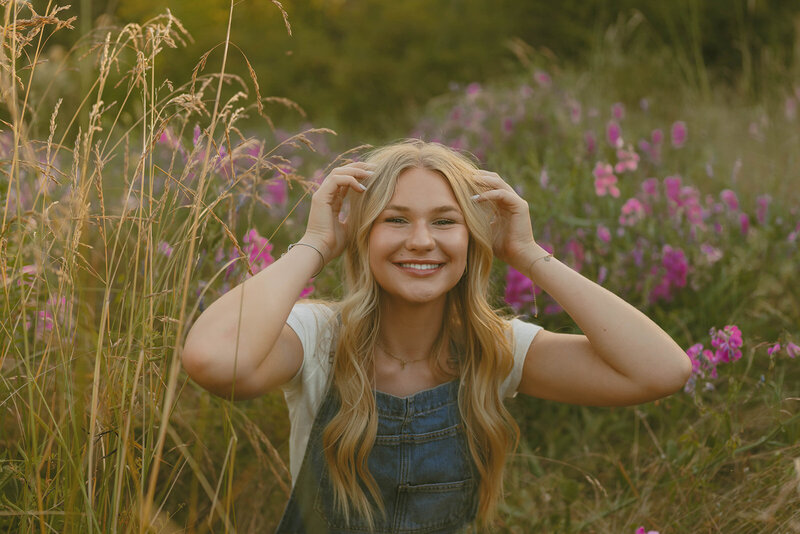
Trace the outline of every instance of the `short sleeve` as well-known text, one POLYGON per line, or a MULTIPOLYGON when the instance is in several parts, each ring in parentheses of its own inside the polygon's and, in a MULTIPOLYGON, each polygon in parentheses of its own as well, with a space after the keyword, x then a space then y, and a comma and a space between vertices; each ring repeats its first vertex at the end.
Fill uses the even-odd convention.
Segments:
POLYGON ((515 318, 511 320, 512 334, 512 350, 514 362, 512 371, 501 385, 501 398, 516 397, 518 390, 521 381, 523 368, 529 347, 537 333, 542 330, 541 326, 535 325, 515 318))
POLYGON ((293 307, 286 321, 299 338, 303 349, 303 362, 297 373, 285 386, 289 388, 295 387, 302 377, 310 359, 319 355, 321 342, 330 335, 330 322, 333 313, 329 306, 318 303, 297 302, 293 307))

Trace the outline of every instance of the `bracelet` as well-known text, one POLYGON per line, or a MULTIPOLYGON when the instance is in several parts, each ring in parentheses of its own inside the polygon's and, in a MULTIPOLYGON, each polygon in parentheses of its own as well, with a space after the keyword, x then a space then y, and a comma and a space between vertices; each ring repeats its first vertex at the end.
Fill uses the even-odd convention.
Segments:
POLYGON ((314 278, 319 275, 322 271, 325 265, 325 260, 323 255, 320 250, 316 247, 310 244, 301 242, 296 242, 288 246, 286 251, 281 257, 290 251, 294 247, 300 245, 306 246, 311 248, 315 250, 320 256, 322 260, 322 264, 318 272, 311 276, 314 278))
MULTIPOLYGON (((553 258, 553 254, 549 253, 536 259, 530 264, 529 269, 530 275, 532 278, 532 269, 536 262, 540 260, 544 259, 545 262, 549 262, 553 258)), ((535 283, 531 279, 532 285, 533 296, 534 310, 534 317, 538 319, 538 306, 536 298, 535 283)))
POLYGON ((553 258, 553 254, 551 253, 540 257, 536 259, 530 264, 529 269, 529 270, 532 269, 536 262, 543 259, 547 262, 548 262, 553 258))

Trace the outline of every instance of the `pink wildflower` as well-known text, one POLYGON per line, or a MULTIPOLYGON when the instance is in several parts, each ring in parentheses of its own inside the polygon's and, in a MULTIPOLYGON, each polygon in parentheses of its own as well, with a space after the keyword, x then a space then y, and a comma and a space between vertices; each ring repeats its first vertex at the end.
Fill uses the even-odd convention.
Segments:
POLYGON ((548 187, 550 179, 549 175, 546 169, 547 168, 543 168, 540 173, 539 181, 542 188, 546 189, 548 187))
POLYGON ((625 109, 622 103, 617 102, 613 104, 611 109, 612 115, 615 119, 619 121, 623 119, 625 115, 625 109))
POLYGON ((667 198, 676 204, 680 204, 681 177, 677 175, 665 177, 664 182, 665 190, 667 198))
POLYGON ((617 148, 621 148, 623 146, 624 142, 621 135, 621 129, 618 123, 612 120, 608 122, 606 130, 607 138, 610 145, 617 148))
POLYGON ((671 137, 672 145, 676 148, 680 148, 685 144, 687 137, 687 130, 685 122, 681 121, 676 121, 678 122, 673 123, 671 130, 671 137))
POLYGON ((619 149, 617 152, 618 161, 615 167, 615 171, 618 173, 629 171, 635 171, 638 167, 638 163, 640 159, 639 155, 634 150, 630 149, 629 150, 619 149))
POLYGON ((310 282, 309 285, 304 288, 301 293, 298 299, 302 299, 313 293, 314 289, 314 287, 310 282))
POLYGON ((542 87, 546 88, 551 86, 552 82, 550 75, 546 72, 539 70, 534 73, 534 80, 542 87))
POLYGON ((514 127, 514 123, 512 119, 510 118, 505 118, 502 122, 502 130, 505 135, 510 135, 513 131, 514 127))
POLYGON ((582 269, 585 258, 585 253, 583 245, 577 239, 570 239, 564 247, 566 252, 572 256, 572 262, 571 266, 575 271, 580 272, 582 269))
POLYGON ((727 206, 731 211, 735 211, 739 209, 739 203, 738 198, 735 192, 729 189, 725 189, 720 192, 720 198, 727 206))
POLYGON ((170 246, 167 242, 163 241, 161 241, 158 246, 158 250, 159 252, 167 257, 171 257, 171 255, 173 252, 173 247, 170 246))
POLYGON ((599 196, 604 196, 608 194, 615 198, 619 198, 620 192, 616 185, 617 181, 617 177, 613 174, 613 170, 610 164, 606 164, 597 162, 593 174, 595 177, 595 184, 596 194, 599 196))
POLYGON ((597 236, 601 241, 605 243, 609 243, 611 239, 611 234, 609 230, 606 226, 602 225, 598 225, 596 232, 597 232, 597 236))
POLYGON ((635 533, 636 534, 660 534, 656 531, 645 531, 645 527, 641 526, 639 527, 638 527, 635 533))
POLYGON ((786 346, 786 351, 788 356, 793 359, 799 355, 800 355, 800 346, 796 345, 795 343, 789 342, 788 342, 786 346))
POLYGON ((769 356, 771 356, 781 350, 781 346, 779 342, 776 342, 770 346, 767 350, 768 357, 769 356))
MULTIPOLYGON (((650 301, 655 302, 660 299, 668 301, 672 299, 672 289, 685 287, 687 283, 687 276, 689 268, 688 262, 684 253, 681 249, 674 249, 668 245, 664 245, 662 252, 662 267, 664 271, 660 281, 652 289, 650 295, 650 301)), ((659 272, 655 266, 653 272, 659 272)))
POLYGON ((662 252, 662 264, 666 271, 666 277, 671 285, 677 287, 685 287, 687 283, 687 276, 689 268, 688 262, 684 253, 681 249, 674 249, 668 245, 664 245, 662 252))
POLYGON ((730 362, 735 361, 741 358, 742 354, 740 349, 743 343, 741 330, 735 325, 727 325, 721 330, 717 330, 713 327, 710 331, 711 341, 711 346, 715 349, 714 354, 715 362, 730 362))
POLYGON ((267 238, 261 236, 256 229, 251 229, 243 239, 244 246, 242 248, 246 255, 251 268, 254 274, 258 273, 269 265, 275 261, 270 253, 274 246, 268 242, 267 238))
POLYGON ((621 208, 621 214, 619 218, 619 223, 624 226, 631 226, 642 220, 645 216, 645 209, 641 202, 635 198, 629 198, 621 208))
POLYGON ((656 197, 658 194, 658 178, 648 178, 642 182, 641 187, 644 194, 649 196, 656 197))
POLYGON ((772 198, 769 194, 765 194, 757 197, 756 201, 757 205, 756 216, 757 220, 760 225, 764 225, 766 222, 769 204, 772 202, 772 198))
POLYGON ((653 145, 660 145, 663 141, 663 137, 664 139, 663 133, 661 129, 654 129, 651 133, 651 140, 653 145))
POLYGON ((521 273, 509 266, 506 276, 506 282, 504 300, 516 313, 522 313, 529 310, 534 298, 534 287, 532 281, 521 273))
POLYGON ((288 190, 286 181, 279 176, 276 175, 276 177, 261 184, 261 199, 270 206, 283 206, 286 204, 288 197, 288 190))
POLYGON ((749 232, 750 220, 749 216, 745 213, 740 213, 739 218, 740 228, 741 234, 745 235, 749 232))
POLYGON ((466 92, 467 96, 473 99, 480 93, 482 89, 480 84, 477 82, 471 82, 466 88, 466 92))

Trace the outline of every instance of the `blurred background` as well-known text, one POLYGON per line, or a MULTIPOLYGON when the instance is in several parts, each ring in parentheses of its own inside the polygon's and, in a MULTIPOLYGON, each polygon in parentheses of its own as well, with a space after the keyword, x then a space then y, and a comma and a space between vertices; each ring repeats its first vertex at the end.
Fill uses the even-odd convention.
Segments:
MULTIPOLYGON (((172 0, 75 0, 74 4, 0 0, 3 15, 0 60, 0 532, 268 532, 275 528, 289 494, 288 419, 281 391, 237 404, 214 396, 187 379, 179 360, 185 331, 209 303, 270 264, 304 233, 311 193, 328 170, 370 146, 413 135, 466 151, 510 182, 529 203, 536 239, 574 269, 621 296, 650 316, 684 348, 694 364, 692 377, 682 392, 642 406, 608 409, 554 404, 522 395, 507 403, 521 429, 521 444, 506 470, 506 496, 495 531, 506 533, 800 533, 800 122, 800 2, 785 0, 559 0, 349 0, 172 0)), ((577 331, 567 314, 520 273, 495 261, 489 295, 495 308, 560 332, 577 331)), ((337 260, 303 289, 301 297, 336 299, 344 290, 337 260)))
MULTIPOLYGON (((783 0, 678 0, 671 2, 652 0, 564 0, 557 3, 537 0, 406 0, 398 3, 379 0, 285 0, 281 3, 288 16, 293 34, 288 35, 281 10, 269 0, 238 2, 233 15, 231 39, 238 49, 230 55, 229 71, 248 79, 247 59, 258 77, 262 95, 289 97, 305 110, 308 121, 372 141, 405 135, 429 100, 472 82, 491 83, 516 75, 531 62, 590 71, 602 57, 621 53, 629 59, 613 91, 632 98, 660 84, 679 97, 711 98, 719 91, 754 100, 779 90, 796 77, 800 40, 800 3, 783 0)), ((223 0, 108 0, 78 0, 67 13, 79 16, 80 32, 63 32, 50 42, 68 47, 91 29, 112 24, 141 23, 169 8, 191 35, 185 47, 166 51, 158 60, 156 72, 176 85, 183 83, 202 55, 224 41, 230 5, 223 0)), ((210 55, 206 71, 218 72, 222 53, 210 55)), ((282 126, 297 118, 296 113, 275 111, 282 126)))

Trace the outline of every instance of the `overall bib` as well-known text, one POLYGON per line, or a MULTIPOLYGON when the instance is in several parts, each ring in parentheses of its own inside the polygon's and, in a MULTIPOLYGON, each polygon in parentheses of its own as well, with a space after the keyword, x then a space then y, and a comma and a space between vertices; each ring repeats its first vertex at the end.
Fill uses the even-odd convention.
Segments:
POLYGON ((334 506, 333 491, 322 446, 322 432, 339 408, 339 401, 333 387, 329 388, 314 421, 300 471, 276 534, 363 534, 370 532, 381 534, 422 534, 464 532, 464 527, 475 519, 478 502, 478 479, 468 449, 457 401, 459 381, 455 380, 404 398, 375 391, 378 422, 376 441, 368 459, 368 466, 380 489, 386 513, 384 518, 376 507, 373 515, 374 529, 370 531, 362 518, 351 515, 349 525, 334 506))

